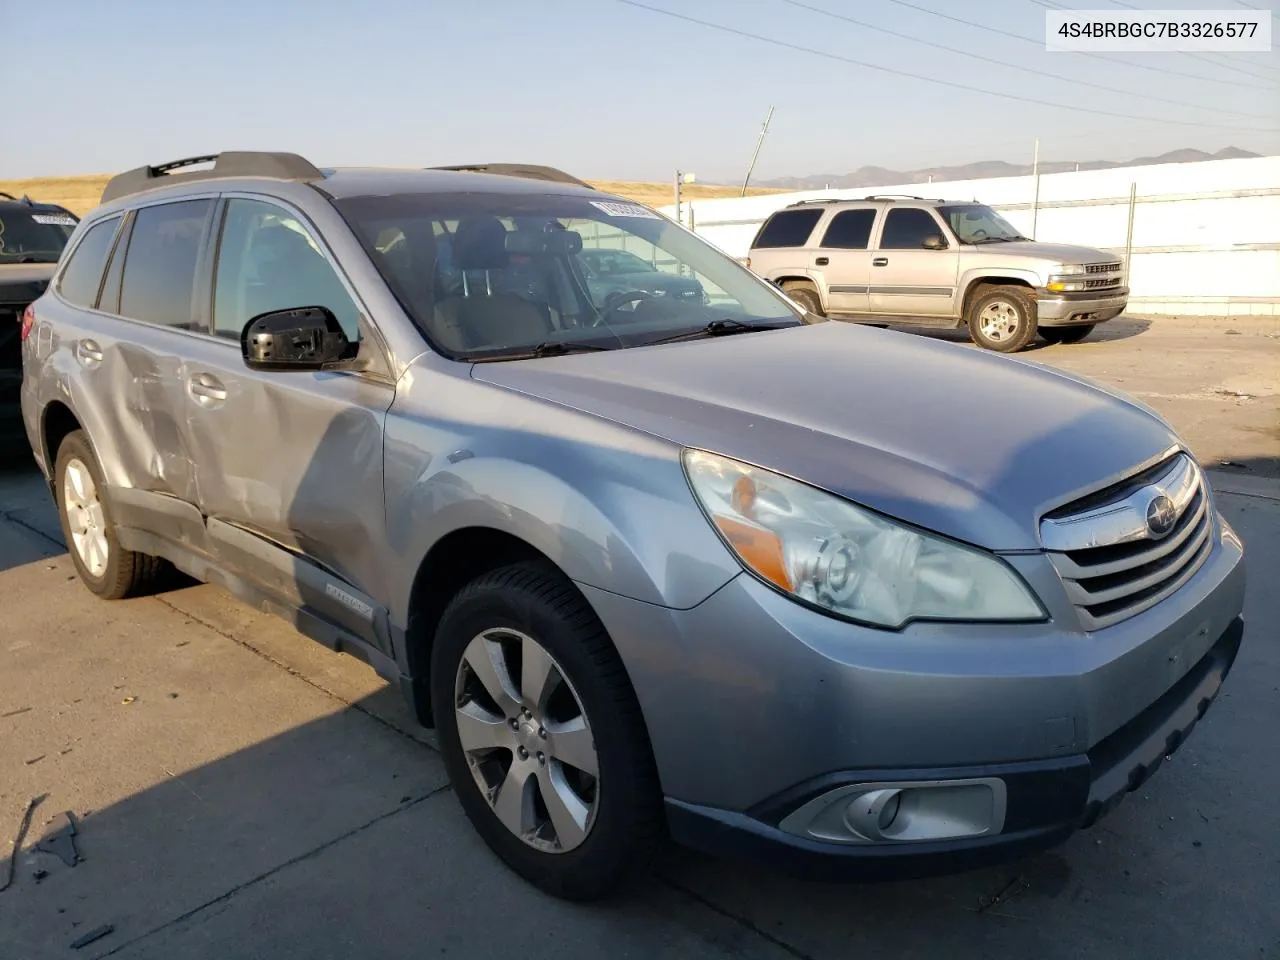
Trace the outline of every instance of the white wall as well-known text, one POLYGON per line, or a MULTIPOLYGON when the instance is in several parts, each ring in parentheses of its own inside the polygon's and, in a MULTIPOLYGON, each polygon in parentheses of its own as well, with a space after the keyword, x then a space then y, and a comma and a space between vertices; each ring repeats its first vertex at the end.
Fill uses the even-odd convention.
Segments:
MULTIPOLYGON (((1226 315, 1255 314, 1280 315, 1280 156, 1042 175, 1034 235, 1037 240, 1081 244, 1124 253, 1128 225, 1130 185, 1136 184, 1130 279, 1132 313, 1226 315)), ((872 188, 807 191, 736 199, 700 200, 685 205, 685 223, 692 206, 695 231, 734 257, 745 257, 759 224, 773 211, 801 199, 897 193, 990 203, 1025 234, 1032 235, 1034 179, 1024 177, 909 184, 872 188)), ((674 216, 674 206, 662 210, 674 216)))

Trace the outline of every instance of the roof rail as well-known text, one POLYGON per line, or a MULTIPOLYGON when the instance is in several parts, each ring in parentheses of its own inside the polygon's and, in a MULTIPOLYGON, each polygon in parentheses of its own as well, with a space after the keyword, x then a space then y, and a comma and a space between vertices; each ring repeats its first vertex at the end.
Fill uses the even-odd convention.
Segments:
POLYGON ((939 198, 927 198, 915 195, 897 194, 878 194, 867 196, 861 199, 870 201, 875 200, 890 200, 897 199, 920 200, 934 200, 939 198))
POLYGON ((117 175, 108 182, 102 196, 103 204, 129 195, 181 181, 230 177, 259 177, 290 180, 305 180, 322 179, 323 173, 300 155, 284 152, 228 151, 223 153, 180 159, 157 165, 139 167, 117 175), (213 162, 213 169, 181 172, 181 168, 209 162, 213 162))
POLYGON ((803 199, 792 203, 787 206, 792 207, 797 207, 811 204, 830 203, 834 203, 843 202, 846 198, 812 198, 810 199, 803 199))
POLYGON ((590 184, 565 172, 549 166, 526 164, 488 163, 441 166, 425 168, 434 170, 471 172, 525 178, 570 184, 594 189, 590 184))

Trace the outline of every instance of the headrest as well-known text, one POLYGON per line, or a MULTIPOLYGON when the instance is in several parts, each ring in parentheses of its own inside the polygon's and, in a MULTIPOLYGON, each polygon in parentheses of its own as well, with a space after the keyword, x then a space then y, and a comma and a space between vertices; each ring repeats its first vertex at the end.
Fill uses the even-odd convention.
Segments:
POLYGON ((454 267, 461 270, 483 270, 500 269, 508 266, 509 258, 505 244, 507 230, 496 217, 484 216, 461 221, 454 234, 452 246, 452 259, 454 267))

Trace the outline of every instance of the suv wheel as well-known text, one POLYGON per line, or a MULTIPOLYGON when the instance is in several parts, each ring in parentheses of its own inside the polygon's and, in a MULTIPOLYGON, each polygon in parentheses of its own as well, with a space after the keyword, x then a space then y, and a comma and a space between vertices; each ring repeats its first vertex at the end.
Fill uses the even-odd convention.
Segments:
POLYGON ((1093 330, 1096 324, 1083 324, 1065 327, 1043 327, 1039 329, 1039 333, 1049 344, 1071 344, 1084 340, 1093 330))
POLYGON ((165 566, 162 559, 122 549, 117 539, 109 505, 102 493, 101 471, 85 434, 78 430, 67 435, 59 447, 55 464, 55 495, 64 538, 80 579, 95 594, 105 599, 120 599, 149 592, 157 585, 165 566))
POLYGON ((812 283, 807 281, 787 281, 781 287, 787 295, 801 305, 810 313, 818 317, 824 317, 825 313, 823 309, 820 296, 816 286, 812 283))
POLYGON ((1022 349, 1035 338, 1037 331, 1037 310, 1035 298, 1028 289, 1015 286, 988 287, 977 292, 970 302, 967 321, 971 337, 979 346, 999 352, 1011 353, 1022 349))
POLYGON ((483 575, 459 592, 443 615, 432 650, 431 687, 434 716, 442 753, 463 810, 486 843, 514 871, 552 895, 578 900, 602 897, 648 865, 662 837, 663 807, 655 769, 639 706, 619 657, 598 618, 570 583, 540 565, 520 564, 483 575))

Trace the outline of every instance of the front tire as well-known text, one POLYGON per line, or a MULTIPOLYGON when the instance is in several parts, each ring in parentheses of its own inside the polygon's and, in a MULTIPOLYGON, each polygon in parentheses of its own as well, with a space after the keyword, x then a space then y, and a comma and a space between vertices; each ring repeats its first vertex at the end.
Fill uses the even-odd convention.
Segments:
POLYGON ((979 290, 970 302, 967 321, 972 340, 982 348, 1004 353, 1014 353, 1024 348, 1035 338, 1037 331, 1037 307, 1035 298, 1028 288, 1014 286, 993 286, 979 290))
POLYGON ((435 724, 447 770, 464 811, 487 845, 515 872, 552 895, 575 901, 602 897, 647 868, 661 840, 664 820, 661 792, 640 708, 621 661, 597 616, 569 581, 539 564, 519 564, 484 574, 459 592, 444 613, 433 645, 430 680, 435 724))
POLYGON ((1079 342, 1086 338, 1095 329, 1095 324, 1083 324, 1064 327, 1041 327, 1038 332, 1049 344, 1071 344, 1079 342))
POLYGON ((102 472, 84 431, 76 430, 67 435, 58 448, 54 471, 56 499, 60 521, 67 547, 80 578, 89 590, 103 599, 114 600, 149 593, 158 585, 165 569, 164 561, 155 557, 123 549, 118 541, 109 504, 103 494, 102 472))

